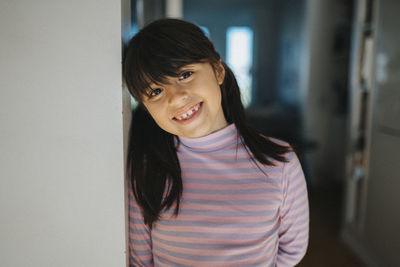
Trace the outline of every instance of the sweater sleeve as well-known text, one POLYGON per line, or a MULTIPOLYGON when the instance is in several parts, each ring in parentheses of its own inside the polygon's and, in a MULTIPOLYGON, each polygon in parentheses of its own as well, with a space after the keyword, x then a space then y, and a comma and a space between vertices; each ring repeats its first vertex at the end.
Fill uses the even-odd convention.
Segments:
POLYGON ((143 219, 142 210, 137 203, 133 193, 131 183, 129 178, 127 183, 128 187, 128 224, 129 230, 128 234, 129 252, 129 267, 149 267, 154 265, 153 262, 152 248, 151 233, 149 227, 145 224, 143 219))
POLYGON ((282 191, 283 197, 280 213, 279 244, 277 263, 277 267, 292 266, 297 265, 304 256, 308 247, 309 225, 309 213, 308 194, 304 174, 299 161, 295 153, 291 151, 288 156, 289 162, 285 163, 283 169, 282 191))

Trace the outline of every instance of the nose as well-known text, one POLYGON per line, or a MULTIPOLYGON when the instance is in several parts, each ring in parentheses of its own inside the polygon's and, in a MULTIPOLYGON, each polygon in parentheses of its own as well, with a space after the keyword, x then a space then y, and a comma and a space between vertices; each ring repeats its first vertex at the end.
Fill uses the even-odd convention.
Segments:
POLYGON ((169 99, 169 105, 173 106, 177 106, 177 107, 181 106, 185 104, 187 100, 189 95, 187 90, 185 88, 178 86, 174 86, 168 91, 170 92, 169 99))

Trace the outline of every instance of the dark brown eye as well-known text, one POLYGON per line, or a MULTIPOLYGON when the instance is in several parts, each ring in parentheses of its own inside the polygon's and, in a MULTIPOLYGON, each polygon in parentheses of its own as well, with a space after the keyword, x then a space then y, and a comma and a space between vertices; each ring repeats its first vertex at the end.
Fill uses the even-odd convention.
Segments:
POLYGON ((157 88, 155 89, 154 89, 150 92, 149 97, 151 98, 156 96, 160 94, 163 90, 162 88, 157 88))
POLYGON ((188 78, 194 73, 191 71, 187 71, 183 73, 179 78, 179 80, 183 80, 188 78))

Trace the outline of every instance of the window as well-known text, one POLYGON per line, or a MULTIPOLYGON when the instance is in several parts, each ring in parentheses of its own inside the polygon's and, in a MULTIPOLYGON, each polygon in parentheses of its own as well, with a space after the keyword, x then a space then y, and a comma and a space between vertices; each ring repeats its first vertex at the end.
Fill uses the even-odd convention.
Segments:
POLYGON ((229 27, 227 31, 226 40, 227 40, 226 45, 227 64, 230 66, 236 77, 240 88, 242 97, 242 101, 245 107, 248 107, 251 102, 252 88, 252 75, 251 71, 253 63, 253 30, 249 27, 229 27))

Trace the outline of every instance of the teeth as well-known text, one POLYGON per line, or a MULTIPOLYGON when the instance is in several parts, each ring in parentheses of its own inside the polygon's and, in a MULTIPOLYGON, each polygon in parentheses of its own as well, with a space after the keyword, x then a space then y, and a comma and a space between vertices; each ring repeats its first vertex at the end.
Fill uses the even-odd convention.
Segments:
POLYGON ((198 104, 186 113, 178 117, 177 116, 177 120, 181 120, 189 118, 196 112, 199 110, 200 106, 200 104, 198 104))

